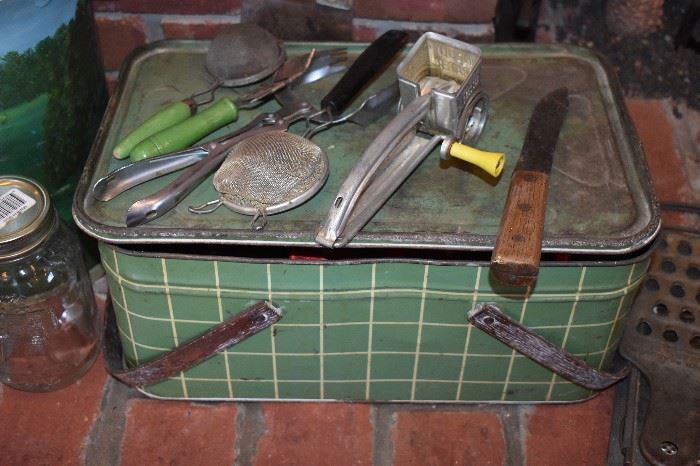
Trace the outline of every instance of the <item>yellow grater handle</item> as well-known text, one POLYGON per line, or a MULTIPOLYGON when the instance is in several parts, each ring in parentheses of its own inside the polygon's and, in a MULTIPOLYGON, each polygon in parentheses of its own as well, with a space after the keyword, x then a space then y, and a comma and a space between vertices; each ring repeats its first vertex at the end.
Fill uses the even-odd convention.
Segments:
POLYGON ((504 167, 505 159, 504 153, 483 151, 460 143, 451 138, 445 140, 441 149, 441 155, 446 154, 475 165, 481 168, 492 176, 497 177, 500 175, 504 167))

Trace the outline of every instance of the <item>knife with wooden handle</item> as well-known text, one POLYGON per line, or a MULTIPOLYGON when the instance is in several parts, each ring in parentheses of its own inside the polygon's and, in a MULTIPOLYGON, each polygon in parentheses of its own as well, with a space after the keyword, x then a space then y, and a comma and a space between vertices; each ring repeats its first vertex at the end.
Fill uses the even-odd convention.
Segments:
POLYGON ((529 286, 537 279, 539 267, 550 171, 559 134, 569 107, 568 88, 562 87, 544 96, 537 104, 531 116, 521 154, 512 176, 508 193, 495 246, 492 254, 490 270, 494 278, 503 283, 520 286, 529 286))

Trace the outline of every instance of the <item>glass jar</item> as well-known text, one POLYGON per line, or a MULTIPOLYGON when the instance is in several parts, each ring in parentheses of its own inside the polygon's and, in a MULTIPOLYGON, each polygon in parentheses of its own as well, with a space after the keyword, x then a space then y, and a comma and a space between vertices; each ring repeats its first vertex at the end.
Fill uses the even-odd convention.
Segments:
POLYGON ((85 267, 78 238, 59 218, 45 189, 32 180, 17 176, 0 176, 0 381, 17 389, 32 391, 49 391, 69 385, 83 375, 93 363, 100 348, 102 318, 96 307, 90 280, 85 267))

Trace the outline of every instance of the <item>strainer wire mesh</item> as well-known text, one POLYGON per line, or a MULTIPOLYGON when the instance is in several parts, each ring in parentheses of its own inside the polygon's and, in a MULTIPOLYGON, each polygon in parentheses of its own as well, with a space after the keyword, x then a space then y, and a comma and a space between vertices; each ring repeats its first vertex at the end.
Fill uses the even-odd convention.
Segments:
POLYGON ((290 209, 310 198, 319 190, 328 175, 328 161, 326 155, 316 144, 305 138, 291 133, 280 131, 271 131, 252 136, 235 146, 214 176, 213 185, 220 194, 225 205, 237 212, 250 215, 275 213, 290 209))

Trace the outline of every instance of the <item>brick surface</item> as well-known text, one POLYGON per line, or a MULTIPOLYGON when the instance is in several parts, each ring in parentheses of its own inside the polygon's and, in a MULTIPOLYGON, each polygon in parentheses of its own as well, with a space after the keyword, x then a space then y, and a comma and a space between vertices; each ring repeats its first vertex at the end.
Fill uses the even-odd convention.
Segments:
POLYGON ((42 393, 30 393, 3 387, 0 402, 0 465, 31 465, 42 464, 79 465, 84 463, 84 451, 88 436, 100 413, 100 405, 107 376, 100 357, 97 362, 80 380, 66 388, 54 392, 42 393))
POLYGON ((99 16, 95 18, 98 31, 99 41, 105 69, 107 71, 113 71, 119 69, 124 59, 134 49, 146 43, 146 35, 143 23, 138 16, 126 16, 115 19, 99 16))
POLYGON ((564 405, 537 405, 526 420, 524 435, 526 439, 527 466, 567 465, 588 466, 602 466, 606 464, 614 395, 614 389, 608 389, 596 397, 583 403, 564 405))
POLYGON ((493 24, 488 23, 461 24, 444 22, 436 23, 408 22, 399 22, 358 18, 353 21, 352 28, 352 40, 356 41, 369 42, 390 29, 401 29, 407 32, 409 36, 409 42, 414 42, 419 39, 422 34, 426 32, 434 32, 468 42, 488 42, 494 40, 495 31, 493 24))
POLYGON ((100 12, 154 13, 187 14, 236 14, 240 9, 242 0, 189 0, 185 1, 179 0, 93 0, 94 10, 100 12))
POLYGON ((263 408, 267 428, 258 443, 254 465, 259 466, 275 466, 292 465, 317 466, 368 465, 372 463, 372 427, 370 421, 370 406, 366 404, 292 403, 266 403, 263 408))
POLYGON ((490 22, 494 19, 498 0, 465 1, 461 0, 433 0, 429 1, 421 0, 354 0, 354 12, 357 17, 397 20, 420 21, 430 21, 466 23, 477 23, 490 22))
POLYGON ((673 131, 661 100, 628 99, 626 103, 642 143, 651 174, 652 182, 657 195, 661 201, 682 201, 691 199, 692 195, 689 182, 683 168, 683 163, 675 145, 673 131))
POLYGON ((353 25, 352 37, 353 41, 360 42, 370 42, 377 38, 379 34, 376 28, 368 26, 360 25, 353 25))
POLYGON ((494 412, 418 411, 407 410, 396 413, 396 420, 392 433, 392 439, 394 446, 394 464, 401 465, 431 466, 448 465, 474 465, 485 466, 505 464, 505 444, 503 428, 498 415, 494 412))
POLYGON ((137 399, 127 402, 127 417, 121 457, 123 465, 204 465, 208 466, 233 464, 235 448, 236 405, 228 403, 204 405, 186 402, 137 399))
POLYGON ((219 31, 232 24, 238 23, 237 18, 231 18, 230 22, 198 20, 185 19, 185 20, 165 17, 161 22, 161 26, 165 39, 189 39, 206 40, 214 38, 219 31))

